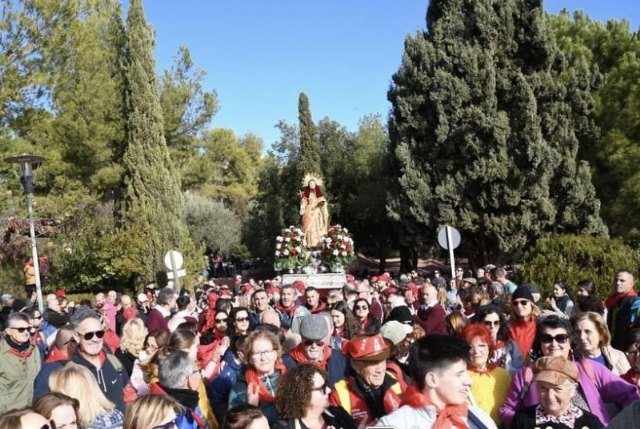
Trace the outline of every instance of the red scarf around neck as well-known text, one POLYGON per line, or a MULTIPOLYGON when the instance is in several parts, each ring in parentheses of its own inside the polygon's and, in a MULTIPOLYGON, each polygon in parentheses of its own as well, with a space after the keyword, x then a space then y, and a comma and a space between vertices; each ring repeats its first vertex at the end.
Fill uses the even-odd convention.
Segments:
MULTIPOLYGON (((259 387, 259 399, 260 403, 275 403, 275 396, 270 393, 266 386, 261 377, 259 377, 256 370, 252 367, 247 367, 245 371, 245 377, 248 385, 248 389, 252 389, 253 386, 258 385, 259 387)), ((279 371, 281 376, 285 373, 286 367, 280 362, 276 362, 275 367, 275 371, 279 371)))
POLYGON ((468 412, 468 408, 466 404, 452 405, 447 405, 444 409, 440 409, 436 406, 413 385, 408 387, 404 394, 401 406, 407 405, 413 408, 422 408, 428 406, 432 406, 436 408, 436 413, 437 417, 435 422, 432 427, 434 429, 450 429, 454 428, 463 429, 470 429, 463 417, 467 418, 468 412))
POLYGON ((289 307, 284 307, 279 301, 275 306, 277 310, 286 314, 290 317, 293 318, 294 314, 298 307, 297 305, 293 305, 289 307))
POLYGON ((307 356, 304 344, 300 343, 299 345, 290 352, 290 356, 299 364, 304 364, 309 363, 326 370, 328 361, 331 356, 331 349, 327 344, 323 348, 323 355, 320 361, 311 361, 307 356))
POLYGON ((622 300, 627 297, 634 297, 638 295, 633 288, 623 293, 614 293, 607 297, 604 303, 605 307, 609 310, 613 308, 622 300))

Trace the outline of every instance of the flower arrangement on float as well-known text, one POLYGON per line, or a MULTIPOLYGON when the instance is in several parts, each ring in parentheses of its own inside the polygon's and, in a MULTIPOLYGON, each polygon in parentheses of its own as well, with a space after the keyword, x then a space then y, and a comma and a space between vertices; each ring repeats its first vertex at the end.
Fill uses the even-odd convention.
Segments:
POLYGON ((329 267, 331 272, 344 272, 346 267, 352 262, 355 256, 354 243, 350 233, 347 229, 338 224, 330 227, 322 243, 321 250, 321 257, 323 264, 329 267))
POLYGON ((276 237, 275 254, 275 270, 287 270, 291 272, 298 270, 306 265, 309 254, 306 243, 306 239, 302 230, 297 227, 291 226, 282 230, 280 235, 276 237))

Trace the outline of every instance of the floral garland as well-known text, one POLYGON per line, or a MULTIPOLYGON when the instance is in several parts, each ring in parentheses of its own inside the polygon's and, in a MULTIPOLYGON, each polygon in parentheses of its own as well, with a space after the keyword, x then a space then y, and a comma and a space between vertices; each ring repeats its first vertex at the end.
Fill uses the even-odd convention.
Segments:
POLYGON ((351 263, 355 256, 353 239, 352 239, 348 229, 339 225, 335 225, 330 227, 322 243, 321 250, 321 257, 324 264, 330 267, 338 267, 345 268, 351 263))
POLYGON ((275 265, 283 269, 297 269, 305 266, 309 253, 306 244, 306 239, 302 230, 293 226, 282 230, 280 235, 276 237, 275 256, 275 265))

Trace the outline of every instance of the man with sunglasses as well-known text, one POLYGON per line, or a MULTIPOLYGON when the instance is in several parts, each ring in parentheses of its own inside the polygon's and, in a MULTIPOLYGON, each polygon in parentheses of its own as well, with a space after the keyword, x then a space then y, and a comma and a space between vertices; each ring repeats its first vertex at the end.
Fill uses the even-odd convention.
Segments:
POLYGON ((124 388, 129 383, 129 378, 120 361, 104 348, 104 339, 105 331, 102 324, 100 315, 93 309, 81 307, 77 309, 71 318, 71 323, 75 329, 75 337, 78 347, 71 357, 72 361, 89 369, 95 377, 101 389, 105 395, 123 414, 126 410, 123 396, 124 388))
POLYGON ((320 314, 313 314, 303 318, 300 327, 301 343, 288 354, 283 357, 283 361, 287 367, 291 367, 308 363, 313 364, 325 370, 328 375, 328 381, 329 387, 333 388, 334 384, 348 375, 348 369, 347 360, 340 350, 331 348, 329 338, 329 332, 325 317, 320 314))
POLYGON ((7 318, 4 338, 0 339, 0 414, 4 413, 9 410, 30 405, 33 397, 33 381, 41 366, 41 359, 40 354, 35 346, 30 340, 29 330, 30 326, 28 314, 23 313, 11 313, 7 318))

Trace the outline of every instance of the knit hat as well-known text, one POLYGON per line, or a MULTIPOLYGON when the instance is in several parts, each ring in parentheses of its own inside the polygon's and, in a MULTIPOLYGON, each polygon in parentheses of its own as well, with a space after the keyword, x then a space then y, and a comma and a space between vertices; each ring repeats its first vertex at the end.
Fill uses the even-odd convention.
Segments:
POLYGON ((399 305, 401 306, 394 307, 388 316, 387 321, 396 321, 403 324, 412 325, 412 315, 410 309, 405 305, 399 305))
POLYGON ((511 297, 512 301, 518 299, 525 299, 529 300, 533 302, 533 297, 531 291, 528 287, 524 286, 518 286, 514 292, 511 297))
POLYGON ((324 338, 328 335, 328 326, 324 316, 317 314, 312 314, 303 318, 300 325, 300 334, 302 338, 310 340, 320 340, 324 338))
POLYGON ((395 320, 391 320, 386 322, 381 328, 380 331, 381 335, 387 340, 391 341, 392 345, 397 345, 401 343, 406 337, 409 334, 413 331, 411 325, 401 323, 395 320))

